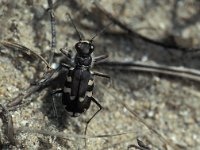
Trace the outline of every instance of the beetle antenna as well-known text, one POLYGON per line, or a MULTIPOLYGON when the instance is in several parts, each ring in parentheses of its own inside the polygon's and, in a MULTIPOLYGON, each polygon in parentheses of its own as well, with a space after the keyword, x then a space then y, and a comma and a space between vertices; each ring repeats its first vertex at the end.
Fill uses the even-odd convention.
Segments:
POLYGON ((113 25, 112 21, 111 23, 107 24, 104 28, 95 34, 90 40, 91 43, 98 35, 99 35, 103 33, 106 29, 112 25, 113 25))
POLYGON ((76 27, 72 18, 71 19, 71 15, 68 13, 65 14, 68 15, 69 18, 73 26, 74 27, 79 38, 79 41, 83 40, 82 39, 80 33, 76 27))

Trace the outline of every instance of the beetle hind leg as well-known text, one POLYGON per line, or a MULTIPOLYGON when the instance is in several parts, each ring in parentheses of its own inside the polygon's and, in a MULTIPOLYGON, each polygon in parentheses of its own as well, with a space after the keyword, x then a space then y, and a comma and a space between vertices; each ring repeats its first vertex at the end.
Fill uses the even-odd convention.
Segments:
MULTIPOLYGON (((93 115, 86 123, 85 132, 84 130, 84 134, 86 137, 87 130, 87 128, 90 122, 101 110, 103 108, 100 103, 96 100, 94 99, 96 98, 91 97, 91 101, 93 101, 99 108, 100 109, 96 111, 93 115)), ((85 148, 86 146, 86 138, 85 139, 85 148)))
POLYGON ((51 93, 52 97, 52 102, 53 106, 54 116, 56 116, 58 119, 58 114, 55 102, 55 95, 61 93, 63 93, 63 90, 62 89, 59 89, 55 90, 51 93))

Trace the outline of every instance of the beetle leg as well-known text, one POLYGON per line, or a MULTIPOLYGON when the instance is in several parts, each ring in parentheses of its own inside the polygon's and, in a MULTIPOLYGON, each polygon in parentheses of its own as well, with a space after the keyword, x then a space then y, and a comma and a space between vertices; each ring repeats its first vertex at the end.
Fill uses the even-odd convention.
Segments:
POLYGON ((57 90, 53 90, 51 94, 52 96, 52 101, 54 113, 54 117, 55 115, 58 119, 57 107, 56 109, 55 99, 55 95, 61 93, 63 93, 63 90, 61 89, 55 89, 57 90))
POLYGON ((93 76, 94 75, 102 77, 109 78, 110 80, 110 76, 106 74, 99 72, 91 72, 93 76))
MULTIPOLYGON (((85 131, 84 133, 86 136, 87 130, 87 128, 90 122, 101 110, 103 108, 99 102, 92 97, 91 96, 91 101, 93 101, 99 108, 100 109, 96 111, 93 115, 86 123, 85 131)), ((86 138, 85 140, 85 147, 86 145, 86 138)))
POLYGON ((108 58, 108 55, 99 55, 101 56, 94 57, 93 60, 94 64, 98 64, 97 63, 102 61, 107 58, 108 58))
POLYGON ((60 49, 61 53, 63 53, 67 58, 67 59, 71 60, 72 56, 72 51, 71 50, 67 50, 67 48, 62 48, 60 49))

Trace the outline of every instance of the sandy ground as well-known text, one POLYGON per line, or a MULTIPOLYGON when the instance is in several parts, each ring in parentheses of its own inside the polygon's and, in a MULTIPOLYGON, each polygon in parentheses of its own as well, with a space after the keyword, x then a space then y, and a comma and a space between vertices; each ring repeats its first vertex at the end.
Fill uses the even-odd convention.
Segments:
MULTIPOLYGON (((181 149, 196 150, 200 149, 200 104, 199 83, 187 79, 150 73, 145 73, 129 71, 120 71, 114 68, 110 69, 104 69, 98 66, 98 70, 110 75, 112 79, 112 83, 104 79, 96 77, 94 95, 104 108, 90 123, 88 129, 88 136, 97 135, 114 134, 126 132, 129 134, 112 137, 87 139, 87 149, 95 150, 98 149, 127 149, 129 145, 136 144, 136 138, 139 138, 152 149, 167 150, 175 149, 171 146, 174 145, 181 149), (162 141, 162 138, 151 131, 128 111, 120 102, 126 103, 130 109, 136 112, 141 118, 166 139, 171 142, 162 141)), ((138 33, 148 38, 159 41, 168 42, 173 38, 174 42, 183 47, 200 47, 200 30, 199 17, 200 3, 191 0, 187 1, 181 0, 177 1, 173 0, 150 0, 146 1, 129 0, 121 1, 111 0, 109 1, 103 0, 99 2, 105 9, 138 33), (119 10, 125 2, 124 9, 119 15, 119 10)), ((57 98, 58 120, 54 117, 51 100, 48 90, 42 90, 39 94, 35 93, 24 101, 32 101, 26 106, 10 112, 13 118, 14 128, 26 127, 31 129, 44 130, 50 132, 61 132, 64 134, 71 134, 71 137, 63 138, 34 133, 16 133, 17 147, 11 145, 9 149, 83 149, 84 145, 84 140, 73 135, 83 135, 86 122, 98 108, 93 103, 88 111, 79 117, 75 118, 67 117, 59 96, 57 98)), ((43 55, 48 61, 49 43, 51 38, 49 17, 48 13, 45 13, 48 6, 46 0, 26 0, 13 1, 0 0, 0 40, 12 40, 24 45, 43 55)), ((157 64, 186 67, 196 69, 200 68, 199 53, 183 53, 173 49, 169 49, 147 43, 122 33, 119 27, 113 25, 94 40, 95 50, 94 55, 109 54, 109 61, 136 61, 145 62, 149 64, 157 64)), ((108 19, 96 10, 91 0, 83 1, 65 1, 59 0, 55 9, 57 37, 57 53, 60 53, 58 48, 67 47, 73 47, 78 40, 76 33, 69 20, 66 16, 66 12, 71 13, 79 30, 80 30, 87 40, 109 23, 108 19)), ((7 49, 2 49, 0 55, 0 103, 4 104, 12 99, 27 89, 31 81, 37 80, 45 71, 45 66, 35 58, 31 56, 24 56, 20 52, 7 49)), ((9 144, 3 133, 3 129, 1 126, 0 135, 5 150, 9 144)), ((2 126, 2 120, 0 124, 2 126)))

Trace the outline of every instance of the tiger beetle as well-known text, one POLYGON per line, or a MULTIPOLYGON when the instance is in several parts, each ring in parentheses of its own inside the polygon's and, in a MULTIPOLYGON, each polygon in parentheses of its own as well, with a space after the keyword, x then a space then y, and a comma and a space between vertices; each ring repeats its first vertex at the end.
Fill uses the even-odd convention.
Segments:
MULTIPOLYGON (((94 80, 94 76, 98 76, 107 78, 111 78, 107 75, 99 72, 92 72, 90 69, 92 65, 93 64, 97 63, 107 58, 108 57, 107 55, 103 55, 96 57, 92 58, 92 54, 95 48, 93 44, 93 40, 109 26, 112 24, 109 24, 99 32, 94 35, 90 40, 83 40, 73 21, 73 20, 70 15, 71 14, 67 14, 76 32, 79 37, 79 41, 75 44, 74 48, 76 49, 76 54, 74 60, 70 60, 75 64, 72 65, 73 67, 63 63, 56 70, 55 68, 55 72, 60 70, 65 67, 68 71, 66 75, 64 87, 60 89, 57 89, 52 92, 53 95, 56 94, 61 93, 62 95, 62 102, 65 107, 66 110, 70 116, 75 117, 79 116, 80 114, 85 112, 90 106, 91 102, 94 102, 99 108, 99 110, 95 112, 91 118, 86 122, 85 135, 86 133, 88 124, 102 108, 101 104, 93 97, 94 80)), ((50 16, 51 18, 51 26, 52 40, 51 47, 52 51, 55 49, 56 45, 56 38, 55 21, 55 17, 53 13, 53 5, 52 0, 48 0, 50 16)), ((72 56, 64 49, 60 49, 60 50, 67 58, 68 59, 72 59, 72 56)), ((55 110, 56 115, 57 115, 57 111, 55 106, 55 102, 54 95, 53 98, 53 103, 55 110)))

